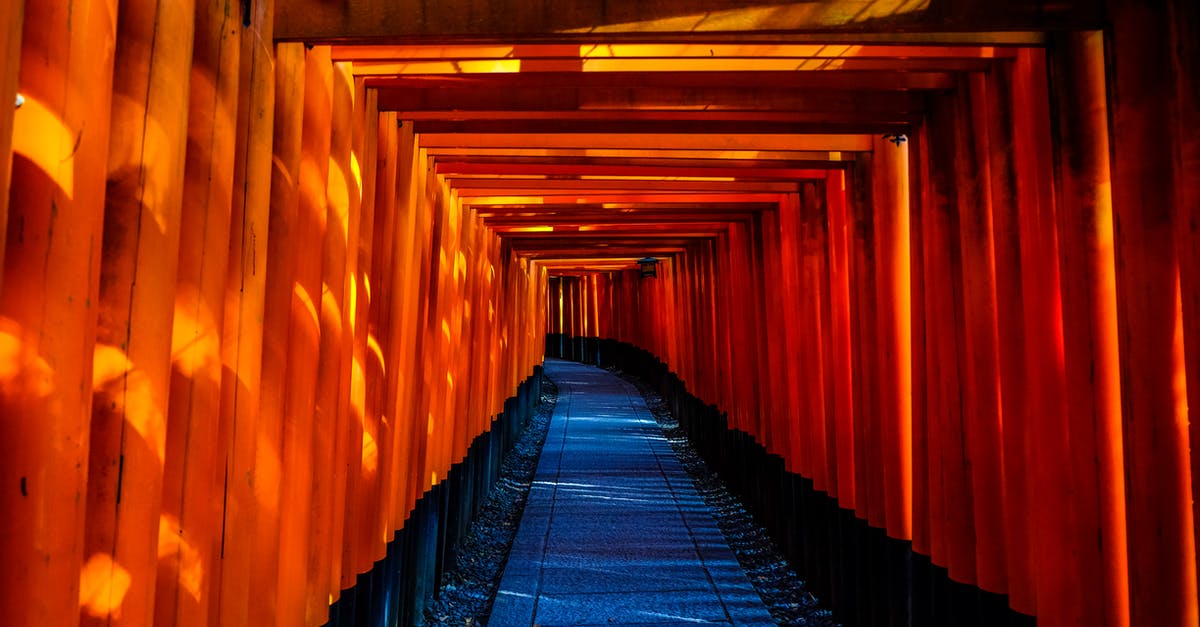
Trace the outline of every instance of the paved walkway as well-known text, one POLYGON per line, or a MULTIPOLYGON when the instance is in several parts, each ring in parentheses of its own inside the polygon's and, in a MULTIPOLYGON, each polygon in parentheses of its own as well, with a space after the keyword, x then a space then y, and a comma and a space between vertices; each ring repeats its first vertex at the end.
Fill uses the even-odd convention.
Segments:
POLYGON ((580 625, 709 623, 747 625, 774 624, 636 389, 607 371, 571 362, 547 359, 545 370, 558 386, 559 397, 526 506, 488 623, 494 627, 525 625, 580 625))

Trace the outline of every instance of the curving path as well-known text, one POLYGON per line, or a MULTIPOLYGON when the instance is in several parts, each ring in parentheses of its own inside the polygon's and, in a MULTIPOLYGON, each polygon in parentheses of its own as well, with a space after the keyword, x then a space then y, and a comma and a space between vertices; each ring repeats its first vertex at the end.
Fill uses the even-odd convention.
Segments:
POLYGON ((636 389, 621 379, 601 369, 568 361, 546 360, 545 371, 558 385, 559 397, 525 509, 489 619, 493 627, 525 625, 710 624, 767 625, 774 624, 636 389))

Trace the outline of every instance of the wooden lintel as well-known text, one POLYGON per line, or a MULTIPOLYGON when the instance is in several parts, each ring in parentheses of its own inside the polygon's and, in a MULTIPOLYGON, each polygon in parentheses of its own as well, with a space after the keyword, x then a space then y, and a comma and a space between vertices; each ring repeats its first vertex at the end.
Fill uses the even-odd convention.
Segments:
POLYGON ((589 133, 501 134, 472 135, 458 134, 431 134, 420 136, 421 145, 427 148, 450 147, 483 148, 493 147, 588 148, 631 149, 648 148, 667 149, 742 150, 784 150, 871 151, 871 138, 868 134, 796 134, 792 135, 720 134, 708 134, 700 136, 679 134, 666 135, 589 133))
POLYGON ((438 160, 435 167, 437 172, 451 179, 463 175, 505 176, 512 175, 535 175, 549 177, 571 176, 644 177, 724 177, 740 179, 774 180, 824 179, 827 175, 828 168, 731 167, 721 164, 699 167, 687 165, 615 164, 546 163, 482 163, 463 161, 442 161, 438 160))
POLYGON ((569 88, 592 89, 644 89, 689 88, 760 89, 766 86, 771 89, 860 89, 881 91, 902 89, 948 89, 954 87, 954 73, 946 71, 925 71, 866 70, 849 72, 834 71, 820 72, 772 71, 673 72, 588 72, 572 71, 525 73, 457 74, 406 76, 385 75, 368 77, 367 85, 371 87, 412 89, 527 88, 563 90, 569 88))
POLYGON ((938 33, 974 31, 1041 31, 1066 28, 1099 28, 1104 17, 1103 4, 1086 0, 963 0, 959 2, 903 2, 896 0, 823 0, 819 1, 767 0, 748 6, 741 0, 447 0, 432 3, 412 0, 293 0, 276 5, 275 32, 277 39, 357 43, 410 41, 414 38, 438 41, 583 41, 707 36, 710 40, 722 35, 745 42, 748 35, 759 34, 781 40, 785 34, 806 34, 811 37, 881 33, 938 33))
POLYGON ((786 121, 627 120, 619 119, 588 121, 541 119, 516 120, 428 121, 414 122, 415 131, 422 134, 559 133, 593 133, 634 134, 645 133, 701 135, 708 133, 772 135, 785 134, 862 134, 907 133, 913 124, 901 116, 892 116, 888 118, 863 116, 859 119, 808 121, 786 121))

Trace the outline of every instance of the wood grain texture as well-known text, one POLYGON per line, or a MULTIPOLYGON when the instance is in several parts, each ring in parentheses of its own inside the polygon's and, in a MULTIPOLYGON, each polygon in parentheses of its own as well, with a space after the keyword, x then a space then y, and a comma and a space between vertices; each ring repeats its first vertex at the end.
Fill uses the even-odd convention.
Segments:
MULTIPOLYGON (((4 433, 0 469, 6 489, 0 492, 0 506, 6 513, 0 525, 0 550, 6 556, 0 569, 1 594, 16 624, 77 625, 80 605, 105 608, 112 595, 104 594, 112 560, 99 555, 93 563, 84 551, 94 352, 115 40, 117 28, 117 2, 102 1, 68 4, 38 3, 26 7, 20 42, 21 91, 27 102, 13 115, 11 188, 7 189, 8 217, 0 318, 6 366, 0 391, 0 411, 4 433)), ((17 58, 5 56, 5 67, 17 58)))

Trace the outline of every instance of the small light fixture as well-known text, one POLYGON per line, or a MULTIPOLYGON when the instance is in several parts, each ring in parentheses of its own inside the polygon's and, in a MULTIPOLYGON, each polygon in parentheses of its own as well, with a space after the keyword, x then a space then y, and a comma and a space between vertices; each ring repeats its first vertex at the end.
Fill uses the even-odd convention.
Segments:
POLYGON ((653 257, 645 257, 637 261, 640 268, 641 278, 657 278, 657 266, 658 260, 653 257))
POLYGON ((899 146, 907 141, 907 136, 904 134, 883 134, 882 138, 898 146, 899 146))
POLYGON ((25 98, 18 92, 15 99, 15 108, 18 109, 22 107, 25 102, 25 98))

